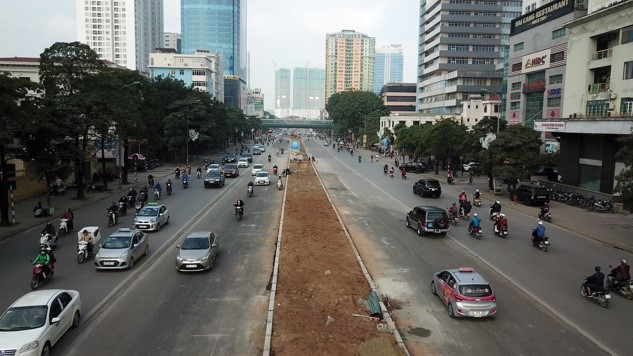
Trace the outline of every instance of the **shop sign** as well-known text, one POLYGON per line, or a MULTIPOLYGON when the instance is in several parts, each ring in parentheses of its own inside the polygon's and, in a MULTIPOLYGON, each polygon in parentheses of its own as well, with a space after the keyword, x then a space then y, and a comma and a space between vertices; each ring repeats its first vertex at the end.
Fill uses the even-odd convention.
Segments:
POLYGON ((544 80, 540 80, 538 81, 526 83, 523 84, 522 93, 526 94, 527 93, 537 92, 541 92, 545 90, 545 82, 544 80))
POLYGON ((561 115, 561 110, 559 109, 555 109, 551 108, 553 109, 547 109, 547 118, 550 119, 560 119, 561 115))
POLYGON ((562 88, 551 88, 547 89, 547 97, 550 98, 554 98, 561 97, 562 93, 562 88))
POLYGON ((521 96, 521 93, 517 92, 513 92, 511 93, 510 94, 510 100, 520 100, 521 96))
POLYGON ((510 36, 514 35, 530 29, 541 24, 570 13, 574 11, 576 1, 572 0, 557 0, 546 4, 530 12, 511 21, 511 27, 510 36))
POLYGON ((534 124, 534 130, 539 131, 565 131, 565 122, 563 121, 535 121, 534 124))
POLYGON ((508 123, 513 124, 517 124, 521 122, 522 112, 520 111, 510 111, 508 117, 508 123))
POLYGON ((544 69, 549 68, 550 49, 530 54, 522 57, 522 62, 523 64, 522 69, 522 73, 527 73, 544 69))

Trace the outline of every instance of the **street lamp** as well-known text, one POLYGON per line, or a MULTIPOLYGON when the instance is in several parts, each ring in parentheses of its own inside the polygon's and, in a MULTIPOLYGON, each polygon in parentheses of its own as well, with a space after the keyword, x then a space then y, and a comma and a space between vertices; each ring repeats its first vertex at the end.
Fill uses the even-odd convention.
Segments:
MULTIPOLYGON (((186 120, 186 165, 188 168, 189 164, 189 141, 193 139, 194 141, 197 136, 196 134, 195 139, 192 134, 189 130, 189 116, 187 113, 186 120)), ((198 100, 190 101, 189 104, 193 104, 201 101, 200 99, 196 99, 198 100)))
MULTIPOLYGON (((502 102, 502 94, 497 92, 491 91, 487 89, 483 88, 479 89, 483 92, 485 92, 497 95, 498 96, 500 101, 502 102)), ((497 127, 496 131, 497 135, 499 132, 500 120, 501 112, 501 108, 498 116, 497 114, 497 127)), ((501 107, 501 105, 499 106, 501 107)))
MULTIPOLYGON (((118 125, 117 130, 117 139, 119 167, 119 175, 118 188, 121 189, 121 184, 128 184, 127 179, 127 172, 125 172, 125 157, 122 157, 121 146, 121 138, 122 134, 120 125, 118 125)), ((133 81, 133 82, 122 86, 121 89, 132 86, 141 85, 143 84, 138 81, 133 81)), ((139 151, 140 153, 140 148, 139 151)))

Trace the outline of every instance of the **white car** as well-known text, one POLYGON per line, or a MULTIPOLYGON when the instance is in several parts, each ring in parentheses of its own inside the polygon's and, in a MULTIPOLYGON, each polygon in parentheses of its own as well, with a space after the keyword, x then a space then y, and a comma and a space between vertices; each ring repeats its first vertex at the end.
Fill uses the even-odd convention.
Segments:
POLYGON ((252 169, 252 175, 255 176, 256 176, 257 173, 263 170, 263 165, 261 164, 255 164, 252 169))
POLYGON ((222 165, 218 164, 210 164, 207 169, 207 172, 214 170, 221 171, 223 171, 223 169, 222 165))
POLYGON ((35 291, 25 294, 12 304, 0 317, 0 355, 50 355, 51 349, 70 328, 74 328, 79 325, 81 314, 81 301, 79 292, 75 290, 50 289, 35 291))
POLYGON ((268 172, 261 170, 263 171, 259 171, 255 176, 255 179, 254 184, 257 185, 270 185, 270 180, 268 172))
POLYGON ((259 149, 261 152, 265 152, 266 151, 265 146, 266 145, 261 144, 260 146, 259 144, 259 149))
POLYGON ((249 163, 248 158, 244 157, 241 157, 238 161, 238 168, 245 168, 249 167, 249 163))

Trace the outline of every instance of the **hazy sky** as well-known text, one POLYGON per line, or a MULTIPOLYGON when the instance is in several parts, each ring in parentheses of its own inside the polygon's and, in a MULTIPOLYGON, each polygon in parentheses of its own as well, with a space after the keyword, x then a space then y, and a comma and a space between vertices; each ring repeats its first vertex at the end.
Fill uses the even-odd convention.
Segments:
MULTIPOLYGON (((250 72, 251 88, 262 88, 265 96, 265 109, 272 109, 274 104, 274 68, 315 67, 324 67, 325 34, 338 32, 344 29, 357 31, 376 38, 376 47, 402 43, 404 50, 404 82, 416 82, 418 22, 419 16, 419 0, 249 0, 247 8, 248 48, 251 61, 250 72)), ((68 42, 76 40, 75 13, 75 0, 0 0, 0 57, 22 56, 27 57, 38 57, 41 52, 55 42, 68 42)), ((180 0, 165 0, 165 32, 180 32, 180 0)))

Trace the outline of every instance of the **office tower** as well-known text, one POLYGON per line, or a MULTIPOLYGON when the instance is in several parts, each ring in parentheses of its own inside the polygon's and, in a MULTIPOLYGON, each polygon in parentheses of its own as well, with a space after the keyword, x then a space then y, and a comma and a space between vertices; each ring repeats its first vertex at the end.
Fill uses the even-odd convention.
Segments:
POLYGON ((457 115, 462 112, 462 101, 468 101, 470 95, 480 95, 486 100, 500 97, 503 90, 503 63, 509 41, 510 21, 521 13, 521 1, 513 0, 476 0, 442 1, 420 0, 420 17, 418 71, 418 91, 417 111, 422 114, 445 115, 457 115))
POLYGON ((291 105, 291 84, 290 69, 285 68, 281 68, 275 71, 275 116, 280 117, 285 117, 289 116, 289 112, 291 105))
POLYGON ((374 87, 373 89, 374 93, 379 94, 386 83, 401 83, 403 80, 403 50, 401 44, 393 44, 395 45, 381 47, 377 49, 376 48, 374 78, 374 87))
POLYGON ((344 30, 340 32, 326 35, 325 86, 325 95, 326 101, 332 95, 339 92, 352 90, 373 91, 374 80, 375 38, 350 30, 344 30))
POLYGON ((104 1, 78 0, 76 4, 77 20, 76 24, 78 41, 89 45, 102 58, 127 68, 147 73, 148 69, 149 54, 157 48, 163 47, 163 0, 134 0, 104 1))
POLYGON ((325 86, 325 72, 323 68, 307 67, 298 67, 293 69, 292 92, 293 112, 299 116, 311 119, 319 118, 321 110, 325 108, 324 90, 325 86))
POLYGON ((174 50, 178 53, 182 52, 181 51, 181 36, 179 33, 169 32, 165 32, 164 35, 163 48, 175 49, 174 50))

